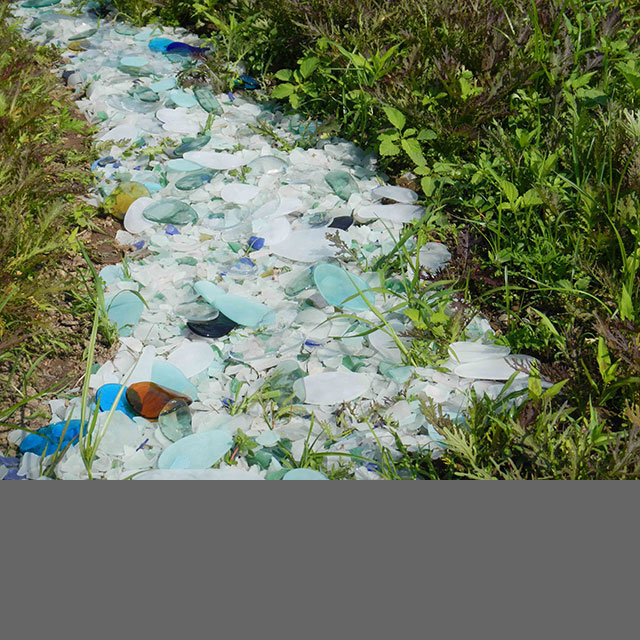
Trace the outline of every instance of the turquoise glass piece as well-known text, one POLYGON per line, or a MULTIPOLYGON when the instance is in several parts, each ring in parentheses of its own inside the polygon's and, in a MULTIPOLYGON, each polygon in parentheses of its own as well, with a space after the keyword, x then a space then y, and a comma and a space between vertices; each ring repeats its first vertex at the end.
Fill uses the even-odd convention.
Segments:
POLYGON ((195 97, 191 94, 179 89, 172 89, 168 94, 168 96, 174 104, 180 107, 187 108, 195 107, 198 103, 195 97))
POLYGON ((167 403, 160 413, 157 422, 161 432, 166 438, 174 442, 192 434, 192 428, 191 415, 188 403, 180 399, 176 399, 167 403))
POLYGON ((28 0, 21 5, 21 6, 25 8, 39 8, 51 6, 59 4, 61 0, 28 0))
POLYGON ((160 37, 150 39, 148 46, 151 51, 164 53, 169 45, 173 43, 172 39, 160 37))
POLYGON ((131 335, 133 329, 137 324, 142 314, 144 308, 144 304, 138 295, 130 291, 124 290, 105 300, 108 316, 111 322, 117 325, 119 335, 122 337, 127 337, 131 335))
POLYGON ((257 443, 264 447, 272 447, 276 445, 280 440, 280 436, 275 432, 270 430, 262 433, 255 439, 257 443))
POLYGON ((82 422, 81 420, 72 420, 68 422, 64 421, 42 427, 36 433, 31 433, 24 438, 19 446, 21 452, 24 453, 30 452, 40 456, 46 453, 48 455, 52 454, 58 450, 62 451, 66 446, 70 444, 74 446, 78 443, 82 422))
POLYGON ((126 395, 126 387, 119 384, 112 383, 101 386, 96 393, 96 402, 101 412, 110 411, 114 404, 117 396, 121 389, 123 390, 119 400, 116 406, 116 411, 121 411, 131 418, 137 415, 127 400, 126 395))
POLYGON ((214 304, 216 300, 226 295, 226 293, 223 289, 208 281, 203 280, 198 282, 194 285, 194 288, 198 294, 204 298, 209 304, 214 304))
POLYGON ((148 62, 146 58, 139 56, 125 56, 120 59, 119 65, 126 67, 141 67, 145 66, 148 62))
POLYGON ((190 173, 176 181, 175 185, 176 189, 183 191, 189 191, 200 187, 209 182, 218 172, 214 170, 202 170, 196 172, 190 173))
POLYGON ((170 199, 166 199, 154 203, 150 205, 144 210, 143 215, 146 219, 157 222, 182 225, 191 223, 195 223, 198 219, 198 215, 195 210, 185 203, 178 200, 170 199))
POLYGON ((158 460, 158 469, 206 469, 211 467, 215 464, 231 449, 233 442, 231 435, 225 431, 216 429, 197 434, 193 434, 179 440, 163 451, 158 460))
POLYGON ((188 161, 181 158, 176 158, 178 159, 173 159, 166 162, 165 166, 169 169, 173 171, 184 172, 190 172, 197 171, 201 169, 200 165, 188 161))
POLYGON ((223 108, 213 93, 209 89, 198 87, 193 89, 196 100, 205 111, 218 115, 223 114, 223 108))
POLYGON ((394 363, 382 361, 379 366, 379 372, 394 381, 400 384, 404 384, 411 379, 414 372, 413 367, 404 366, 400 366, 394 363))
POLYGON ((97 32, 97 28, 90 28, 88 29, 69 37, 69 41, 79 41, 92 36, 97 32))
MULTIPOLYGON (((360 277, 346 271, 335 265, 323 262, 315 267, 313 273, 314 280, 319 291, 328 303, 332 305, 358 311, 363 311, 370 308, 359 293, 370 288, 368 284, 360 277)), ((367 291, 364 295, 370 304, 374 305, 375 299, 373 292, 367 291)))
POLYGON ((350 174, 344 171, 331 171, 325 175, 325 180, 337 196, 346 201, 354 194, 359 192, 358 185, 350 174))
POLYGON ((197 399, 198 393, 197 387, 190 382, 182 372, 182 371, 170 363, 163 360, 155 360, 152 365, 151 381, 161 386, 185 395, 193 399, 197 399))
POLYGON ((160 92, 167 91, 176 87, 177 81, 175 77, 170 77, 150 83, 150 89, 156 92, 160 92))
POLYGON ((195 151, 200 149, 207 145, 211 138, 208 134, 194 138, 187 138, 183 139, 183 143, 181 145, 174 149, 173 154, 177 157, 182 157, 186 153, 190 151, 195 151))
POLYGON ((284 480, 329 480, 326 476, 320 472, 315 470, 309 469, 299 468, 301 469, 293 469, 287 472, 282 478, 284 480))
POLYGON ((254 328, 264 324, 269 324, 273 321, 274 313, 270 308, 263 304, 249 299, 234 295, 226 294, 223 296, 215 298, 213 304, 222 314, 237 324, 254 328))
POLYGON ((123 268, 121 264, 115 265, 107 265, 100 270, 99 275, 100 279, 102 279, 106 285, 112 284, 113 283, 124 279, 124 273, 123 268))

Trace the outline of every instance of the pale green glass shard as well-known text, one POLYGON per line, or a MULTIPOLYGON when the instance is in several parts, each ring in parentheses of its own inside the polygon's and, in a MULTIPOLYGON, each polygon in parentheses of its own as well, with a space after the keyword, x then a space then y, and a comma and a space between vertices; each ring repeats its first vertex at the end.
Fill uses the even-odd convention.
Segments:
POLYGON ((78 41, 83 39, 88 38, 97 33, 97 28, 90 28, 86 30, 69 37, 69 41, 78 41))
POLYGON ((179 400, 172 400, 166 404, 160 413, 158 419, 158 425, 162 434, 167 438, 173 442, 182 439, 192 433, 191 415, 187 401, 179 400))
POLYGON ((214 177, 217 172, 212 170, 203 170, 190 173, 176 181, 175 186, 178 190, 185 191, 189 191, 200 187, 209 182, 214 177))
POLYGON ((194 94, 197 101, 204 110, 215 115, 219 115, 223 113, 222 107, 213 93, 205 88, 199 87, 194 89, 194 94))
POLYGON ((358 185, 350 174, 344 171, 331 171, 325 175, 325 180, 330 187, 331 187, 335 194, 345 201, 349 200, 350 196, 356 193, 359 193, 358 185))
POLYGON ((198 219, 198 215, 195 210, 185 203, 172 199, 166 199, 154 203, 150 205, 144 210, 143 215, 146 219, 157 222, 183 225, 196 222, 198 219))
POLYGON ((200 149, 204 147, 211 139, 209 135, 204 135, 194 138, 190 138, 184 139, 183 144, 174 149, 173 154, 177 157, 182 157, 186 153, 190 151, 195 151, 200 149))

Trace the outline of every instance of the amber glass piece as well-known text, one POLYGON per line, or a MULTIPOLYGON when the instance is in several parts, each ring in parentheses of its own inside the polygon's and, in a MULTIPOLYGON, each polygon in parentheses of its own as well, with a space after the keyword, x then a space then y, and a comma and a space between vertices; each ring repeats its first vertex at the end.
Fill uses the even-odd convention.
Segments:
POLYGON ((139 382, 133 384, 127 388, 126 396, 129 403, 136 413, 147 419, 156 420, 159 416, 165 406, 172 400, 182 400, 191 405, 192 400, 187 396, 152 382, 139 382))

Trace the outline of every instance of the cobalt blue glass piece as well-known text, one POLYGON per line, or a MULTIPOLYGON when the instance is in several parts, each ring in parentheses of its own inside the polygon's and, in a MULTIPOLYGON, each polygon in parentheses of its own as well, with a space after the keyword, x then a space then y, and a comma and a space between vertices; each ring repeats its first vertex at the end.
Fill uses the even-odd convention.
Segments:
POLYGON ((235 98, 232 92, 230 91, 226 93, 227 96, 230 100, 232 103, 235 99, 235 98))
POLYGON ((180 234, 179 228, 178 230, 174 225, 170 224, 166 226, 165 233, 165 234, 171 236, 175 235, 180 234))
MULTIPOLYGON (((37 433, 29 434, 22 442, 19 448, 24 453, 30 452, 38 455, 42 455, 46 447, 48 454, 54 453, 58 447, 65 427, 66 422, 63 421, 43 427, 37 433)), ((70 443, 76 444, 79 436, 81 420, 70 420, 60 448, 63 449, 70 443)))
POLYGON ((173 42, 168 45, 165 51, 166 53, 179 55, 186 56, 205 53, 209 49, 205 47, 203 48, 198 47, 194 47, 185 43, 179 42, 173 42))
POLYGON ((19 476, 18 473, 18 469, 16 468, 10 468, 3 478, 3 480, 26 480, 26 476, 19 476))
POLYGON ((116 162, 115 158, 111 156, 106 156, 108 157, 101 158, 93 162, 91 166, 91 170, 94 171, 99 167, 104 167, 108 165, 116 162))
POLYGON ((259 89, 260 85, 259 81, 252 77, 245 74, 240 75, 238 84, 243 85, 246 89, 250 90, 254 90, 259 89))
POLYGON ((198 335, 205 337, 219 338, 226 335, 239 325, 220 313, 217 317, 211 320, 201 321, 187 321, 187 325, 189 329, 198 335))
POLYGON ((352 225, 354 220, 352 216, 341 216, 334 218, 328 228, 336 228, 346 230, 352 225))
POLYGON ((0 464, 8 468, 15 468, 19 467, 20 460, 16 457, 6 457, 0 456, 0 464))
POLYGON ((256 265, 255 264, 251 259, 247 257, 244 257, 239 260, 239 263, 245 264, 252 267, 256 265))
POLYGON ((264 246, 265 242, 264 238, 252 236, 249 239, 249 243, 248 247, 250 251, 255 251, 259 250, 264 246))
POLYGON ((141 240, 131 245, 138 250, 140 250, 144 248, 145 244, 144 240, 141 240))

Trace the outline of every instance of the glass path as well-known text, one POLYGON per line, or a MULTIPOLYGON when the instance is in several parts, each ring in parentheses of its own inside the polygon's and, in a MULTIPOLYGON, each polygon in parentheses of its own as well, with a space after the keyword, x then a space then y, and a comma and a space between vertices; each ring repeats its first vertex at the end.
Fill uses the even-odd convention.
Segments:
MULTIPOLYGON (((72 2, 33 1, 13 6, 27 39, 57 46, 67 61, 58 70, 76 92, 77 105, 89 121, 98 125, 95 200, 124 222, 116 241, 134 247, 125 264, 105 267, 101 272, 109 316, 119 327, 119 349, 113 360, 97 364, 90 379, 91 411, 99 411, 98 426, 104 433, 91 469, 94 478, 312 479, 341 476, 374 480, 384 476, 382 449, 397 461, 396 433, 409 452, 421 451, 440 456, 442 438, 422 413, 422 402, 433 402, 452 419, 460 421, 471 391, 496 397, 525 356, 510 356, 507 348, 494 345, 489 324, 477 316, 466 329, 465 341, 449 346, 449 359, 438 367, 408 365, 403 353, 410 341, 403 336, 412 327, 399 298, 380 290, 380 277, 370 267, 393 249, 404 225, 426 214, 413 191, 384 184, 374 157, 342 139, 320 139, 304 145, 315 127, 240 86, 235 93, 213 95, 206 86, 180 86, 179 78, 191 78, 200 63, 192 54, 202 43, 181 29, 157 27, 140 28, 83 13, 72 16, 72 2), (285 152, 262 132, 271 132, 293 149, 285 152), (108 414, 124 384, 116 410, 108 414)), ((431 241, 417 252, 415 245, 407 244, 413 263, 386 285, 396 289, 420 265, 435 274, 451 257, 445 246, 431 241)), ((16 431, 10 437, 24 452, 15 476, 37 479, 46 439, 16 431)), ((52 401, 51 437, 60 438, 60 424, 79 425, 81 399, 52 401)), ((57 479, 80 479, 88 476, 77 445, 72 445, 56 467, 57 479)), ((527 373, 516 373, 510 390, 527 389, 527 373)))

